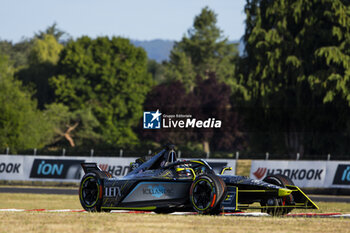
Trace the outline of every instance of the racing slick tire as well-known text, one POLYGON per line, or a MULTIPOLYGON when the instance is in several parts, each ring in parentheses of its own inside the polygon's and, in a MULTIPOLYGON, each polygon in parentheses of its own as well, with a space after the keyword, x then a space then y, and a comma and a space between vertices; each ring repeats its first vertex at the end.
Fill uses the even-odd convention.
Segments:
MULTIPOLYGON (((273 198, 266 200, 261 201, 261 206, 275 206, 272 208, 263 209, 263 212, 265 212, 273 216, 280 216, 285 215, 292 211, 294 209, 292 208, 278 208, 278 206, 288 206, 293 205, 295 204, 294 199, 292 194, 288 195, 290 196, 287 196, 279 198, 273 198)), ((265 177, 263 181, 272 184, 280 186, 286 189, 286 185, 294 185, 293 181, 288 177, 284 175, 280 174, 276 174, 278 175, 270 175, 266 177, 265 177)))
POLYGON ((86 211, 93 212, 99 212, 101 211, 103 192, 103 178, 108 177, 109 177, 109 175, 102 171, 95 171, 97 172, 89 173, 85 174, 81 181, 79 191, 79 196, 80 202, 82 206, 86 211))
POLYGON ((190 201, 194 210, 200 214, 209 214, 214 215, 222 213, 221 203, 226 194, 226 186, 223 180, 219 177, 213 174, 204 174, 206 175, 201 175, 196 178, 193 182, 190 188, 190 201))

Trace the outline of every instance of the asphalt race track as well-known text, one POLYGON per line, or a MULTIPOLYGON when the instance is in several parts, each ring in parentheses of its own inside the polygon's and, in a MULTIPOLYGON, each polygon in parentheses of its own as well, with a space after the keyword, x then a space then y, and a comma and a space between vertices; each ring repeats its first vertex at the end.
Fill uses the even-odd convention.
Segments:
MULTIPOLYGON (((23 193, 44 194, 52 194, 71 195, 78 195, 78 189, 60 188, 42 188, 14 187, 10 187, 6 186, 8 187, 0 187, 0 193, 23 193)), ((320 202, 318 201, 327 202, 346 202, 350 203, 350 196, 345 196, 323 195, 308 195, 313 201, 320 202)))

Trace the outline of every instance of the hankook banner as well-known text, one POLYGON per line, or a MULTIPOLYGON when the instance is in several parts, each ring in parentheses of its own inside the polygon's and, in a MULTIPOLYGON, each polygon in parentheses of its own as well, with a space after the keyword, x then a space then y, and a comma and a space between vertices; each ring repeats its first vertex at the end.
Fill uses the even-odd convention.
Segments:
POLYGON ((24 157, 22 156, 0 156, 0 180, 22 180, 24 177, 24 157))
POLYGON ((282 174, 287 176, 292 179, 295 184, 300 187, 335 188, 350 188, 350 162, 334 161, 287 161, 265 160, 253 160, 251 166, 250 177, 254 179, 263 180, 266 176, 276 174, 282 174))

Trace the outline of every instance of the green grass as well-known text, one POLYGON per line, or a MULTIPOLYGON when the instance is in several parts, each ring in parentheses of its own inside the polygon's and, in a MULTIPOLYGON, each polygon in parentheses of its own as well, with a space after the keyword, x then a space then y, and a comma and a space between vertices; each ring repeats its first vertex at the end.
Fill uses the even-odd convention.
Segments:
MULTIPOLYGON (((79 199, 78 195, 63 195, 41 194, 34 194, 0 193, 0 200, 5 200, 0 202, 0 209, 16 208, 21 209, 82 209, 79 199)), ((316 204, 321 208, 318 210, 302 210, 304 209, 297 210, 293 210, 292 213, 300 213, 304 212, 313 213, 327 213, 331 212, 350 213, 350 203, 332 202, 317 202, 316 204)), ((256 213, 256 210, 252 211, 256 213)))
MULTIPOLYGON (((55 232, 71 232, 78 233, 82 232, 86 233, 91 232, 140 232, 144 233, 153 232, 253 232, 341 232, 350 232, 350 219, 308 218, 247 217, 227 216, 190 216, 144 214, 98 213, 64 213, 36 212, 0 212, 0 232, 34 232, 38 233, 55 232)), ((37 209, 82 209, 77 195, 53 195, 31 194, 10 194, 0 193, 0 208, 37 209)), ((319 202, 320 210, 316 213, 333 212, 350 213, 350 203, 331 203, 319 202)), ((293 212, 312 212, 303 210, 293 212)))
POLYGON ((40 194, 30 194, 4 193, 0 193, 0 200, 7 200, 0 202, 0 208, 4 209, 4 208, 33 209, 82 209, 80 204, 78 195, 62 195, 40 194))
POLYGON ((58 213, 36 212, 13 212, 9 213, 0 213, 0 232, 34 232, 38 233, 57 232, 72 232, 76 233, 101 232, 140 232, 144 233, 153 232, 248 232, 267 232, 315 232, 320 233, 327 232, 349 232, 350 225, 350 221, 346 219, 306 218, 283 218, 261 217, 262 218, 250 217, 220 216, 190 216, 168 215, 144 214, 125 214, 103 213, 58 213))

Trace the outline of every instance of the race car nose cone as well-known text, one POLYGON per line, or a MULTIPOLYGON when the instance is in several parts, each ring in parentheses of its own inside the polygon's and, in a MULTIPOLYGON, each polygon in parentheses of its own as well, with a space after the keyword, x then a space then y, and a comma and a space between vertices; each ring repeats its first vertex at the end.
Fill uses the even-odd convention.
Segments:
POLYGON ((287 196, 291 194, 292 190, 284 188, 282 188, 278 190, 278 196, 287 196))

